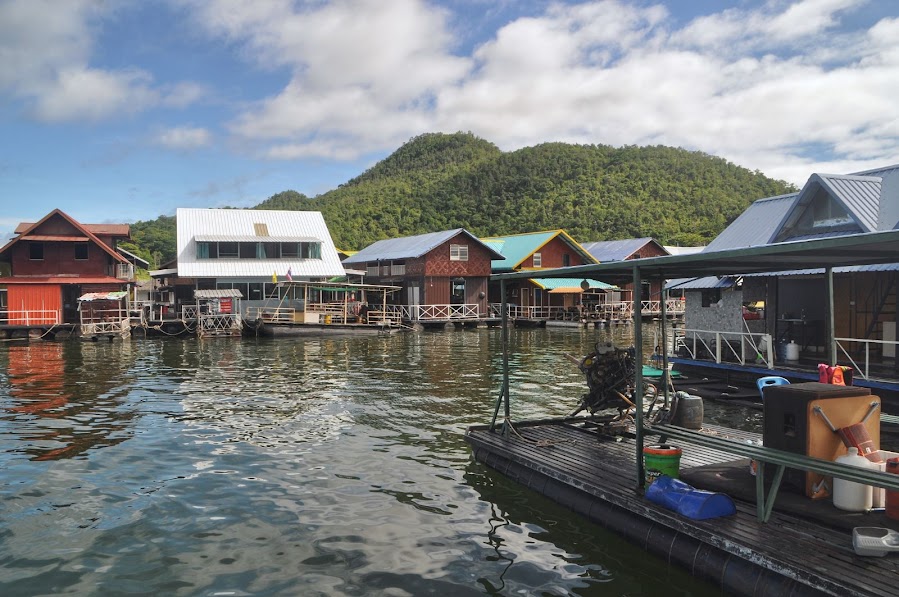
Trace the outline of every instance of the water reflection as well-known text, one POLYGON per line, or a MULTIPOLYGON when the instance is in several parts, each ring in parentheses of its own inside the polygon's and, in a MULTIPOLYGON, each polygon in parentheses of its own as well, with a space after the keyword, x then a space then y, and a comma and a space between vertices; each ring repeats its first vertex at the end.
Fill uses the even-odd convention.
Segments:
POLYGON ((133 359, 130 343, 116 349, 106 343, 50 342, 34 342, 12 345, 4 355, 6 359, 6 399, 0 403, 0 428, 6 428, 5 434, 13 431, 24 440, 18 450, 34 460, 55 460, 80 456, 91 449, 116 445, 130 437, 130 425, 135 413, 123 406, 122 400, 127 393, 129 382, 126 373, 133 359))

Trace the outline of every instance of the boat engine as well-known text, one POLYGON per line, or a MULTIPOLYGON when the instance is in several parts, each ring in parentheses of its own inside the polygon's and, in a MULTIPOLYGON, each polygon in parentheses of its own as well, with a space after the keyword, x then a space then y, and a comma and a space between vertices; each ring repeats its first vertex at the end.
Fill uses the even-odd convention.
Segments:
POLYGON ((582 359, 578 366, 585 376, 589 392, 583 395, 581 404, 576 413, 587 408, 592 415, 597 411, 614 408, 625 409, 632 407, 633 403, 628 398, 635 384, 635 348, 620 349, 610 344, 597 344, 594 351, 582 359))

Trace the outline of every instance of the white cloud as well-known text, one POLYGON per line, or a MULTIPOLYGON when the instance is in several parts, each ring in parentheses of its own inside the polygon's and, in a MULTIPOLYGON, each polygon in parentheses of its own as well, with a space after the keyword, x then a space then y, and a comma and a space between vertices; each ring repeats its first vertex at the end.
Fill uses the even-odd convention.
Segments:
POLYGON ((175 127, 159 133, 155 138, 156 144, 173 149, 193 149, 206 146, 210 144, 212 137, 209 131, 205 128, 191 127, 175 127))
POLYGON ((125 5, 119 2, 97 2, 93 0, 8 0, 0 4, 0 91, 18 99, 24 111, 42 122, 98 121, 126 114, 133 114, 158 105, 182 107, 198 99, 202 91, 196 84, 182 83, 165 88, 154 84, 152 73, 136 67, 117 70, 105 70, 89 65, 96 38, 104 19, 125 5))

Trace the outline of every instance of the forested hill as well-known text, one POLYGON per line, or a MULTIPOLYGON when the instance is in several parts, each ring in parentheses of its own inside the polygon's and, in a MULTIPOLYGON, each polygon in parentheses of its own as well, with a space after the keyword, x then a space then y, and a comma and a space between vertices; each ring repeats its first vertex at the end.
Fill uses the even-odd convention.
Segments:
MULTIPOLYGON (((379 239, 464 227, 479 237, 543 230, 563 229, 581 242, 651 236, 665 244, 689 245, 706 244, 756 199, 794 191, 794 187, 707 154, 663 146, 643 147, 549 143, 504 153, 493 144, 467 133, 427 134, 412 139, 383 161, 334 190, 311 199, 294 191, 284 191, 255 206, 260 209, 316 210, 323 213, 337 247, 358 250, 379 239)), ((135 243, 143 255, 174 256, 174 241, 170 251, 148 246, 142 239, 157 222, 138 222, 131 227, 135 243)))

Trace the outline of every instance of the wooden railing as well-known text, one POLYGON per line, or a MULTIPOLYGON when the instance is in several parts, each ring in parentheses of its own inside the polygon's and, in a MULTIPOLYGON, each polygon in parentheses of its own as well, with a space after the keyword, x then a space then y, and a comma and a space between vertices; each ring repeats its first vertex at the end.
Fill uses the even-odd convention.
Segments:
POLYGON ((239 335, 242 329, 241 316, 238 314, 201 314, 198 320, 197 332, 199 336, 214 335, 239 335))
POLYGON ((882 361, 883 349, 887 346, 893 346, 894 354, 899 354, 899 342, 895 341, 878 340, 855 338, 835 338, 837 353, 845 356, 851 364, 854 370, 853 375, 866 380, 870 379, 871 374, 872 356, 872 349, 876 352, 880 352, 881 358, 878 360, 882 361), (853 353, 857 357, 852 357, 853 353))
POLYGON ((675 339, 675 352, 683 347, 693 359, 698 359, 700 355, 700 349, 704 349, 717 364, 733 358, 742 365, 749 363, 754 364, 762 361, 767 368, 772 369, 774 365, 774 354, 771 334, 759 333, 727 332, 694 329, 685 329, 679 332, 675 339))
POLYGON ((42 309, 40 310, 0 310, 0 325, 55 325, 61 323, 60 311, 56 310, 42 309))

